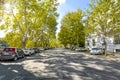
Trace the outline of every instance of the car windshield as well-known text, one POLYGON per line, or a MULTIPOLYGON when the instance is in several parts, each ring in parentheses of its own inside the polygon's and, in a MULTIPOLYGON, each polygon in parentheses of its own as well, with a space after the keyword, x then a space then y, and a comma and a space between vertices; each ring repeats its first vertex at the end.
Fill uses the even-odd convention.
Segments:
POLYGON ((9 51, 15 51, 15 48, 6 48, 3 50, 8 52, 9 51))
POLYGON ((31 50, 29 48, 25 48, 22 50, 31 50))

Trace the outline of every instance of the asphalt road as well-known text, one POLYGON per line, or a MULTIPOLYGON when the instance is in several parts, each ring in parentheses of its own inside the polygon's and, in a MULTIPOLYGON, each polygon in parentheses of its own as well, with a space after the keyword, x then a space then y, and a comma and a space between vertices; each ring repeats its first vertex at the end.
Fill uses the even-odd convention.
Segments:
POLYGON ((49 50, 45 51, 45 52, 30 56, 23 59, 18 59, 20 60, 13 62, 15 61, 6 61, 0 62, 0 80, 120 80, 120 62, 118 61, 105 59, 98 56, 90 55, 83 52, 76 52, 64 49, 58 48, 57 49, 49 50))

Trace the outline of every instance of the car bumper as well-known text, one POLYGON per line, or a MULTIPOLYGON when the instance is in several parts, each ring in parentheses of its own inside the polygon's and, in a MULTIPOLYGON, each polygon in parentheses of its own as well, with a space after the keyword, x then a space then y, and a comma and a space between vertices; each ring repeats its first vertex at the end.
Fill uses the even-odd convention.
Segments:
POLYGON ((29 53, 25 53, 23 54, 27 56, 28 55, 32 55, 29 53))
POLYGON ((92 54, 100 54, 98 53, 89 53, 92 54))
POLYGON ((15 56, 11 55, 9 56, 0 56, 0 60, 9 60, 14 59, 15 56))

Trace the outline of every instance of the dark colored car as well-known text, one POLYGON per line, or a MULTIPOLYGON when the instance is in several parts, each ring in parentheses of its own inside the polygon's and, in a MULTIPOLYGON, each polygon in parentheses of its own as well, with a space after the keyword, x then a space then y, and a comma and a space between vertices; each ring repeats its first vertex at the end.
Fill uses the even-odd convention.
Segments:
POLYGON ((33 49, 35 52, 36 53, 40 53, 40 50, 37 48, 33 48, 33 49))
POLYGON ((75 51, 78 51, 83 52, 88 51, 86 48, 82 47, 79 47, 75 48, 75 51))
POLYGON ((22 49, 18 48, 4 48, 0 55, 0 60, 14 60, 14 61, 18 59, 19 58, 23 58, 24 57, 24 53, 22 49))
POLYGON ((42 47, 39 48, 40 51, 44 51, 45 49, 42 47))

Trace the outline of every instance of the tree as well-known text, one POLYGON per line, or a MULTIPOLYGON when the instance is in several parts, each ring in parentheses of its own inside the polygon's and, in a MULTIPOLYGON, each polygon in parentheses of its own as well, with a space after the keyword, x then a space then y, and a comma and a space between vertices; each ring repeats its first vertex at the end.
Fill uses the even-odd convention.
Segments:
MULTIPOLYGON (((49 42, 47 41, 52 39, 50 38, 53 38, 53 35, 55 38, 56 27, 57 23, 56 20, 58 15, 56 11, 57 11, 58 2, 57 4, 56 1, 52 0, 48 0, 46 1, 41 5, 35 4, 37 5, 31 8, 33 8, 35 12, 33 18, 34 19, 32 24, 33 26, 34 27, 30 28, 30 31, 29 29, 31 37, 33 37, 34 43, 34 47, 36 47, 36 45, 40 38, 40 41, 43 43, 41 44, 47 43, 49 42), (46 34, 48 35, 44 37, 44 35, 42 38, 42 34, 43 35, 46 34), (43 41, 41 41, 42 39, 43 41), (47 42, 45 42, 46 40, 47 42), (39 17, 40 16, 42 17, 39 17)), ((44 45, 48 46, 46 44, 44 45)))
POLYGON ((15 32, 19 32, 22 36, 21 40, 22 42, 22 46, 23 48, 26 47, 27 42, 28 38, 32 37, 32 38, 34 42, 34 46, 36 46, 36 45, 39 40, 40 39, 42 40, 45 41, 45 39, 42 39, 40 38, 45 38, 44 37, 43 35, 47 33, 48 34, 50 35, 49 38, 51 35, 52 32, 52 36, 55 35, 56 27, 57 23, 56 25, 56 20, 58 15, 57 14, 57 7, 58 3, 54 0, 44 0, 46 1, 40 0, 29 0, 31 1, 27 0, 9 0, 9 4, 11 5, 9 13, 4 14, 5 17, 3 25, 1 25, 1 29, 9 31, 10 30, 15 32), (42 37, 41 35, 42 33, 42 37))
POLYGON ((1 23, 3 15, 3 11, 4 7, 3 7, 5 3, 5 0, 0 0, 0 23, 1 23))
POLYGON ((88 24, 89 26, 87 27, 90 27, 99 35, 103 37, 105 45, 105 56, 107 53, 107 39, 109 36, 113 36, 118 33, 120 32, 120 24, 119 26, 120 22, 120 18, 117 17, 120 17, 120 9, 119 11, 120 7, 120 1, 118 0, 93 0, 93 3, 91 3, 96 5, 92 6, 91 5, 91 10, 92 10, 88 17, 88 24))
POLYGON ((85 42, 85 37, 84 28, 82 20, 84 15, 83 16, 83 12, 79 9, 78 10, 74 12, 70 12, 66 14, 63 18, 61 22, 62 28, 61 26, 61 30, 59 34, 59 39, 63 44, 64 42, 64 46, 65 45, 69 44, 71 48, 75 46, 79 46, 83 47, 85 42))
POLYGON ((66 49, 67 47, 70 42, 70 36, 69 35, 70 31, 69 27, 63 26, 62 26, 60 31, 58 35, 58 40, 59 40, 61 44, 63 44, 66 49))
POLYGON ((11 29, 13 31, 17 31, 18 32, 19 31, 20 32, 22 36, 22 41, 21 39, 22 43, 22 47, 25 47, 27 39, 28 34, 28 30, 30 26, 30 24, 29 24, 31 19, 30 18, 29 13, 28 15, 29 11, 31 11, 29 8, 30 5, 28 5, 33 3, 31 2, 35 0, 30 1, 26 0, 16 0, 18 1, 14 0, 9 0, 9 2, 8 2, 10 5, 9 13, 5 14, 5 16, 4 25, 2 26, 4 30, 5 28, 7 31, 11 29))
POLYGON ((4 38, 2 39, 7 42, 9 46, 13 47, 17 47, 21 48, 22 46, 21 42, 22 43, 21 39, 22 37, 21 33, 15 32, 8 32, 4 38))

